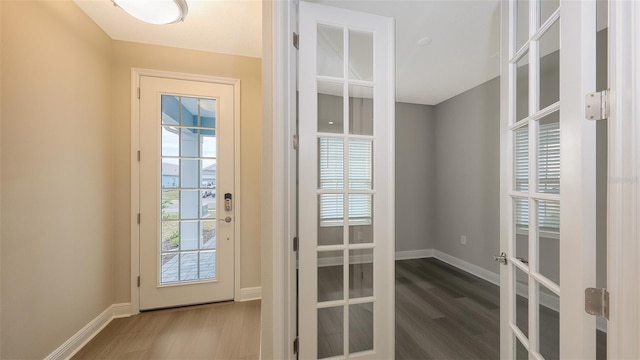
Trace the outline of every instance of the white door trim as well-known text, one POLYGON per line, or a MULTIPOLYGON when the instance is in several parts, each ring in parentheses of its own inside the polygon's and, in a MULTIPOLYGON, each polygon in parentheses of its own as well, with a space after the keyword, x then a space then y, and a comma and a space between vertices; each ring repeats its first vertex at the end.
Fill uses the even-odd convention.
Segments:
POLYGON ((610 294, 610 316, 607 345, 608 359, 640 359, 640 344, 637 340, 640 336, 640 266, 637 261, 640 255, 640 203, 640 133, 640 39, 640 3, 633 1, 624 1, 610 0, 609 27, 609 82, 611 93, 611 111, 608 124, 608 216, 607 237, 608 241, 607 282, 610 294))
POLYGON ((234 301, 240 301, 240 277, 241 222, 240 153, 240 80, 236 79, 193 74, 136 68, 131 68, 131 151, 130 155, 131 167, 131 215, 130 219, 131 229, 131 266, 130 270, 131 308, 132 315, 139 314, 140 289, 137 284, 137 280, 140 273, 140 240, 139 225, 137 221, 137 215, 140 210, 140 193, 139 188, 140 168, 137 154, 140 148, 140 120, 138 92, 141 76, 145 76, 174 79, 205 82, 232 85, 234 89, 234 194, 234 216, 235 221, 234 228, 235 235, 234 258, 234 301))

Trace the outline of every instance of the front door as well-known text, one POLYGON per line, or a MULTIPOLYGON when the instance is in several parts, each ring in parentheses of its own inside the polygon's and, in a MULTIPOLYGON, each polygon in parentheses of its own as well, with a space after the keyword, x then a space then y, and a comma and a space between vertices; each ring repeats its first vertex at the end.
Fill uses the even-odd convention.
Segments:
POLYGON ((394 84, 394 24, 392 19, 300 1, 299 104, 300 113, 299 126, 299 283, 300 359, 338 358, 391 359, 394 353, 394 134, 395 89, 394 84))
POLYGON ((234 91, 232 85, 144 76, 140 77, 140 310, 211 302, 233 299, 234 295, 234 150, 234 91))
POLYGON ((595 123, 584 118, 584 95, 595 90, 596 1, 511 0, 503 2, 502 64, 502 147, 501 249, 506 256, 498 259, 505 265, 501 267, 501 357, 507 359, 595 359, 596 319, 584 312, 585 288, 595 287, 596 182, 595 177, 595 123))

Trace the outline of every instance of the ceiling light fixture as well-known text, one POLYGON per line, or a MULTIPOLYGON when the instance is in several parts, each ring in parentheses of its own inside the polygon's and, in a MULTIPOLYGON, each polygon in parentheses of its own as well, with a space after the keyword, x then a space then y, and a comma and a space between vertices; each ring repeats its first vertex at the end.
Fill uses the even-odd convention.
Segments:
POLYGON ((119 7, 132 16, 144 22, 155 24, 169 24, 183 21, 187 15, 188 11, 186 0, 112 0, 115 6, 119 7))

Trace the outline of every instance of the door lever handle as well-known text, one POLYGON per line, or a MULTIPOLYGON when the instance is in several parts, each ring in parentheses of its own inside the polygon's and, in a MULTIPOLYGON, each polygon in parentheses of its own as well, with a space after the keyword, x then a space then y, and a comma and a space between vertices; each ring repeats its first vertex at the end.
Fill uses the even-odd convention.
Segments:
POLYGON ((229 216, 226 217, 222 219, 217 219, 220 221, 224 221, 228 223, 230 223, 232 220, 233 219, 229 216))

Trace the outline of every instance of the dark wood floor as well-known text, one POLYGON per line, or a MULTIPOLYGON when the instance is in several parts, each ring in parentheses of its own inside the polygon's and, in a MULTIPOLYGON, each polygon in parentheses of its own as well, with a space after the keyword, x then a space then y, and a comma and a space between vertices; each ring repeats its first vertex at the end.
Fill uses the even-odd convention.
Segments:
POLYGON ((224 359, 239 359, 246 360, 259 358, 260 325, 260 301, 228 302, 145 312, 135 316, 114 320, 73 357, 73 359, 224 359))
MULTIPOLYGON (((500 330, 499 287, 433 258, 396 261, 396 359, 499 359, 500 330)), ((541 353, 548 359, 558 359, 558 313, 542 307, 540 312, 541 332, 541 353)), ((598 330, 597 339, 597 359, 606 359, 606 335, 598 330)), ((524 313, 517 317, 525 320, 526 299, 518 298, 518 309, 524 313)), ((526 329, 526 321, 521 324, 526 329)))

